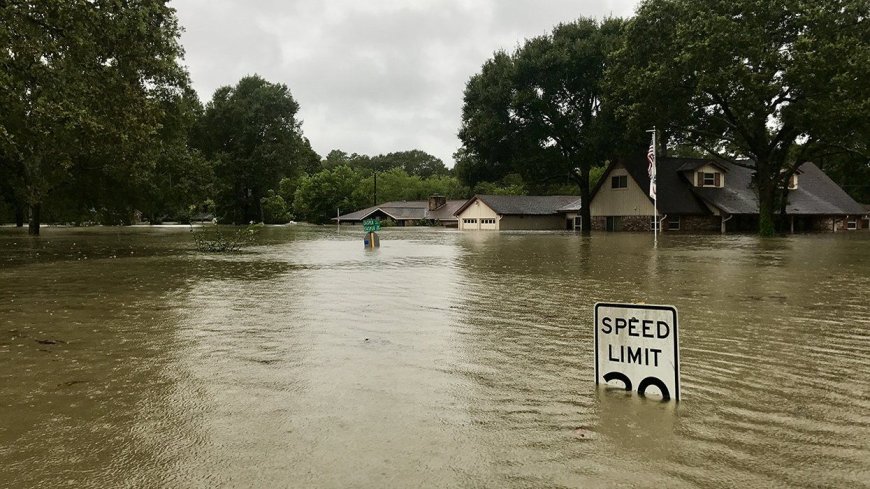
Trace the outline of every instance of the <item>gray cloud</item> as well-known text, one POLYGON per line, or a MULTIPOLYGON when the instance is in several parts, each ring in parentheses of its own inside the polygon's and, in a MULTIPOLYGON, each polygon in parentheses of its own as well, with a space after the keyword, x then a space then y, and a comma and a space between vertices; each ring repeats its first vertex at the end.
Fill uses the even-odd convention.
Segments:
POLYGON ((287 83, 300 106, 303 131, 321 156, 333 149, 369 154, 420 148, 452 164, 452 154, 459 146, 458 133, 465 82, 498 49, 512 50, 526 38, 548 33, 554 25, 581 17, 630 16, 638 0, 561 0, 539 1, 517 0, 367 0, 287 1, 179 0, 173 4, 185 29, 182 39, 193 84, 203 101, 207 101, 217 87, 234 84, 243 76, 256 73, 273 82, 287 83))

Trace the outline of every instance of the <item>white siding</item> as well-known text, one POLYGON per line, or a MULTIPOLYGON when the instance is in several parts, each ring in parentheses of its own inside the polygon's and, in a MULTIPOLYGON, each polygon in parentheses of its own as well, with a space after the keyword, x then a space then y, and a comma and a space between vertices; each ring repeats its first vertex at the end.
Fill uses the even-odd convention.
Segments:
POLYGON ((492 209, 478 199, 477 199, 462 212, 458 216, 458 226, 460 230, 498 230, 500 218, 492 209), (481 219, 495 219, 495 224, 482 224, 481 219), (467 222, 467 220, 472 220, 475 222, 467 222))
POLYGON ((603 176, 605 181, 590 204, 590 212, 593 217, 602 216, 628 216, 647 215, 652 216, 655 208, 647 195, 649 189, 642 189, 634 179, 630 176, 622 165, 615 165, 611 172, 603 176), (612 176, 627 175, 627 188, 613 189, 611 183, 612 176))

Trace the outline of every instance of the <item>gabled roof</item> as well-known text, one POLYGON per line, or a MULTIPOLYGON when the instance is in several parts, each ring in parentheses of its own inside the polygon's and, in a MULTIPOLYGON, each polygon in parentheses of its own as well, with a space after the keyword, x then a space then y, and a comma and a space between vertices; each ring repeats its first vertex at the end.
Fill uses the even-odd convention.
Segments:
POLYGON ((467 200, 448 200, 446 204, 433 211, 427 211, 426 218, 431 220, 450 221, 454 221, 457 219, 455 215, 456 210, 464 204, 467 200))
MULTIPOLYGON (((709 209, 692 193, 691 184, 685 177, 681 169, 688 159, 660 158, 657 161, 657 205, 660 214, 706 215, 710 213, 709 209)), ((634 158, 624 159, 613 162, 607 169, 591 193, 590 202, 604 185, 609 183, 610 174, 614 167, 621 164, 644 192, 648 193, 650 179, 648 175, 648 163, 644 154, 634 158)), ((706 160, 699 167, 711 161, 706 160)))
POLYGON ((561 208, 577 201, 578 196, 534 196, 512 195, 475 195, 456 210, 453 214, 458 215, 471 205, 474 201, 479 200, 484 203, 499 215, 551 215, 558 214, 561 208))
MULTIPOLYGON (((727 162, 693 158, 658 158, 657 163, 657 180, 658 210, 664 214, 710 214, 705 203, 728 214, 758 214, 757 194, 752 184, 753 169, 727 162), (724 188, 696 187, 691 183, 692 171, 707 164, 713 164, 727 172, 724 188)), ((798 189, 789 191, 786 213, 796 215, 850 215, 863 213, 864 209, 812 163, 806 162, 799 167, 798 189)), ((615 165, 621 163, 632 177, 645 192, 649 187, 648 165, 644 155, 612 163, 592 192, 592 199, 602 186, 608 183, 609 175, 615 165)))
POLYGON ((709 164, 717 167, 726 172, 728 171, 728 167, 715 160, 695 158, 679 158, 683 162, 677 170, 678 171, 693 171, 709 164))
POLYGON ((381 213, 395 220, 456 220, 453 214, 456 208, 457 208, 467 201, 464 200, 448 200, 446 204, 433 211, 428 211, 428 201, 391 201, 340 216, 332 219, 334 221, 360 221, 370 217, 380 212, 381 213))

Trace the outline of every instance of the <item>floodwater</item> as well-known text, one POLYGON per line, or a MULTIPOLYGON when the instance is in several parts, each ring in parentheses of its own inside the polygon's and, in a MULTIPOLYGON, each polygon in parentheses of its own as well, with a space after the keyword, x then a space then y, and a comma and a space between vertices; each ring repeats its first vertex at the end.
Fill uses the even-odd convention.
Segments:
POLYGON ((495 487, 857 487, 870 485, 870 233, 808 235, 762 240, 752 236, 662 236, 656 250, 645 234, 467 233, 441 229, 384 229, 379 250, 364 250, 361 228, 300 226, 265 228, 258 245, 241 254, 207 255, 195 251, 187 228, 44 228, 42 238, 33 239, 12 228, 0 228, 0 487, 495 487), (672 304, 680 311, 682 401, 676 405, 594 385, 592 308, 596 301, 672 304))

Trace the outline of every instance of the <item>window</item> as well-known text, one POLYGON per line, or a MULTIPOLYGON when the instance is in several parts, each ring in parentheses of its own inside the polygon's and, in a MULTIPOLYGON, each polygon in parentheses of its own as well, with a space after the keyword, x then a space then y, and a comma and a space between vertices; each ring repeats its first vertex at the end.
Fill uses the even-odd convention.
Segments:
POLYGON ((703 173, 703 186, 716 186, 716 174, 714 173, 705 173, 707 172, 703 173))
POLYGON ((480 220, 481 224, 495 224, 496 220, 493 218, 483 218, 480 220))
MULTIPOLYGON (((660 225, 660 221, 654 216, 650 216, 650 230, 656 230, 661 231, 660 225)), ((661 217, 657 218, 661 220, 661 217)))
POLYGON ((611 179, 613 189, 620 189, 627 188, 627 175, 621 175, 619 176, 613 176, 611 179))
POLYGON ((607 216, 605 222, 605 227, 606 231, 622 231, 622 225, 621 220, 619 216, 607 216))
POLYGON ((857 230, 857 219, 851 219, 847 221, 847 229, 850 230, 857 230))
POLYGON ((475 218, 467 218, 463 219, 463 221, 464 224, 475 224, 477 223, 477 219, 475 218))
POLYGON ((674 216, 668 218, 668 230, 676 231, 680 230, 680 216, 674 216))
POLYGON ((798 175, 794 174, 789 178, 788 184, 788 188, 789 190, 793 190, 797 189, 797 176, 798 175))
POLYGON ((574 229, 577 230, 582 230, 582 218, 581 216, 577 216, 575 217, 574 218, 574 229))

